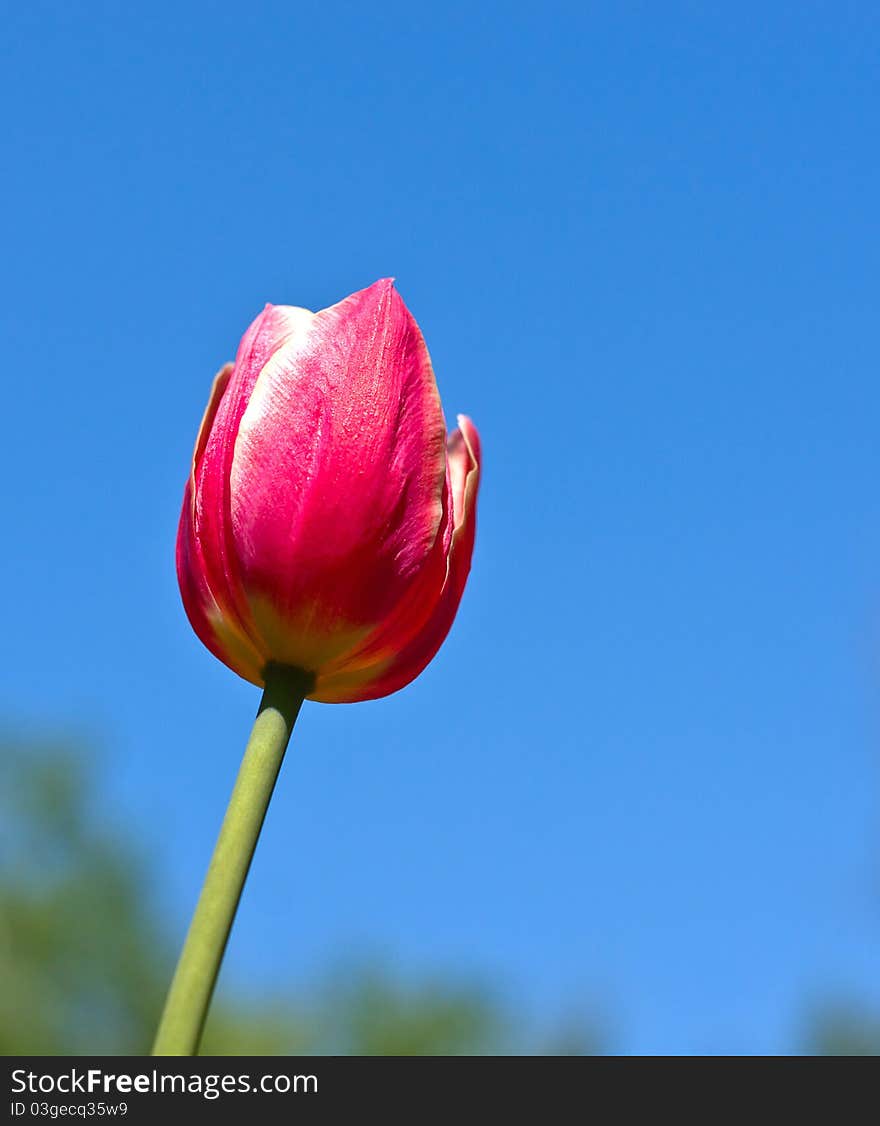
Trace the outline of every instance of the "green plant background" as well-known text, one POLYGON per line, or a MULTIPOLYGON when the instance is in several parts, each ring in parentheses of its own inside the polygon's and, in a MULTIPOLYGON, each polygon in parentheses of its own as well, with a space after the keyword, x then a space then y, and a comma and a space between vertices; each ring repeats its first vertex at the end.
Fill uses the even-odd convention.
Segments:
MULTIPOLYGON (((0 1050, 4 1054, 136 1054, 148 1051, 176 952, 175 940, 150 881, 145 859, 148 842, 135 840, 107 810, 94 757, 82 748, 9 738, 0 749, 0 1050)), ((223 988, 223 979, 206 1030, 202 1054, 336 1054, 387 1055, 513 1053, 590 1054, 615 1050, 613 1014, 565 1013, 550 1028, 535 1028, 492 983, 437 975, 420 981, 404 980, 392 966, 358 958, 328 968, 320 983, 303 990, 282 982, 271 998, 223 988)), ((880 1020, 855 999, 827 997, 804 1004, 801 1050, 819 1054, 876 1054, 880 1049, 880 1020)))

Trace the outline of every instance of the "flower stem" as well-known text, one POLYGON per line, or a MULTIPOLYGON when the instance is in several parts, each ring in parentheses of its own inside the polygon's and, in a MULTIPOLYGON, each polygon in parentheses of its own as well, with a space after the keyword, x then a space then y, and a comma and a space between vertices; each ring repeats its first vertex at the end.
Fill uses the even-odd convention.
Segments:
POLYGON ((310 678, 296 667, 271 664, 266 667, 264 693, 167 998, 153 1048, 152 1055, 192 1056, 196 1054, 227 941, 265 816, 297 715, 311 685, 310 678))

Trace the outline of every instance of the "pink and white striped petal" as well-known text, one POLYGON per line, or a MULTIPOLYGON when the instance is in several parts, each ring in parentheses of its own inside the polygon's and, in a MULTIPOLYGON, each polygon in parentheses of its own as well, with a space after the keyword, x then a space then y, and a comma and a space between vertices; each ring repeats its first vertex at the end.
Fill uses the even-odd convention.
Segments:
POLYGON ((319 669, 358 643, 393 611, 403 593, 427 572, 438 571, 444 557, 445 427, 436 384, 422 333, 387 278, 327 309, 300 319, 298 328, 262 367, 238 426, 230 473, 230 520, 240 588, 247 591, 248 609, 262 635, 272 634, 273 658, 319 669))

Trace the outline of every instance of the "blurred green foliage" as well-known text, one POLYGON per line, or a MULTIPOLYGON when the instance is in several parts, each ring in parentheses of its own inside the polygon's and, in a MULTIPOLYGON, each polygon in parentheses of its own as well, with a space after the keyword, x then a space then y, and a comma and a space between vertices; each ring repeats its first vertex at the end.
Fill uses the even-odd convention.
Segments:
MULTIPOLYGON (((72 749, 7 740, 0 748, 0 1054, 137 1054, 148 1052, 176 952, 149 882, 147 866, 129 832, 111 824, 101 808, 105 803, 87 755, 72 749)), ((530 1053, 560 1055, 598 1054, 604 1047, 597 1023, 589 1019, 568 1020, 540 1035, 484 986, 442 979, 406 984, 387 971, 368 964, 341 969, 304 996, 283 989, 269 999, 220 993, 213 1006, 204 1037, 204 1055, 342 1054, 381 1055, 530 1053)), ((804 1022, 801 1050, 812 1055, 880 1055, 880 1018, 857 1002, 817 1005, 804 1022)))
MULTIPOLYGON (((0 750, 0 1054, 140 1054, 149 1050, 175 953, 135 842, 101 813, 102 798, 87 756, 68 749, 9 741, 0 750)), ((590 1021, 564 1024, 544 1035, 521 1033, 522 1026, 486 988, 439 979, 407 986, 382 969, 362 966, 339 971, 305 997, 283 990, 270 1000, 224 994, 215 1001, 205 1033, 202 1053, 222 1055, 331 1053, 365 1055, 463 1054, 527 1052, 539 1054, 592 1054, 600 1049, 600 1037, 590 1021)))
POLYGON ((0 1049, 5 1054, 65 1054, 135 1050, 145 1044, 146 1031, 155 1020, 161 989, 156 970, 164 944, 152 912, 145 900, 143 874, 126 842, 97 827, 85 759, 47 747, 6 745, 0 755, 0 1049))
POLYGON ((880 1018, 858 1001, 837 1001, 819 1006, 806 1021, 807 1035, 804 1047, 805 1054, 829 1056, 880 1056, 880 1018))

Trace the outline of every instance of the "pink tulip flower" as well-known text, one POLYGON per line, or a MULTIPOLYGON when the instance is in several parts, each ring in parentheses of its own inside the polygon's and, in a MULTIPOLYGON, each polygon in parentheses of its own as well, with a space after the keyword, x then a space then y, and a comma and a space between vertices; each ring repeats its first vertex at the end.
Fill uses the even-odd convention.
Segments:
POLYGON ((212 653, 245 679, 261 686, 269 662, 297 667, 314 678, 310 700, 351 702, 381 697, 404 687, 425 668, 449 633, 471 565, 480 459, 479 436, 466 416, 448 437, 432 366, 421 331, 388 278, 316 313, 297 307, 267 305, 242 338, 235 361, 219 371, 197 440, 178 531, 177 571, 185 609, 195 632, 212 653))

